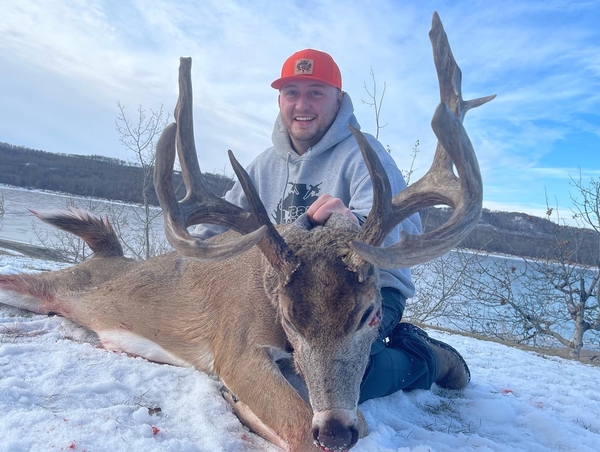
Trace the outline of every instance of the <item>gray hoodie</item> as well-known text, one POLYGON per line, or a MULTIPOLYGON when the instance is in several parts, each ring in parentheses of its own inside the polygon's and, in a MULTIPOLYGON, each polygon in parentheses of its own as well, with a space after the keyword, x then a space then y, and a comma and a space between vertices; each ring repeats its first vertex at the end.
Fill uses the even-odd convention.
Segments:
MULTIPOLYGON (((341 199, 350 210, 361 217, 367 217, 372 204, 372 186, 366 165, 356 141, 347 127, 349 123, 360 130, 350 97, 346 92, 335 120, 321 141, 301 156, 292 149, 289 136, 279 116, 277 117, 272 135, 273 146, 261 153, 246 169, 273 223, 279 224, 294 222, 320 195, 327 194, 341 199)), ((365 134, 366 138, 377 153, 388 175, 393 193, 397 193, 407 187, 403 177, 390 155, 372 135, 365 134)), ((391 271, 381 271, 380 282, 382 287, 392 287, 398 289, 407 298, 412 297, 415 291, 409 269, 399 269, 391 271)), ((389 246, 399 241, 401 228, 411 234, 421 234, 421 224, 419 216, 415 214, 396 227, 385 240, 382 246, 389 246)), ((236 183, 232 189, 225 195, 225 199, 247 210, 248 204, 240 184, 236 183)), ((193 234, 205 239, 226 229, 210 225, 198 225, 193 234)))

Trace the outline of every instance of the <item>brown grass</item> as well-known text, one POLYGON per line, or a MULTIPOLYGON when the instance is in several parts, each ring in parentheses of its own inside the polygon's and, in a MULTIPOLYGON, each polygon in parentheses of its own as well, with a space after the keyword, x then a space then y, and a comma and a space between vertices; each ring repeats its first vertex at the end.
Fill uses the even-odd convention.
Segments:
MULTIPOLYGON (((503 341, 478 334, 454 330, 437 326, 432 327, 414 322, 414 323, 423 328, 431 328, 450 333, 474 338, 479 340, 493 342, 527 351, 534 352, 546 356, 553 356, 571 360, 575 359, 570 357, 570 349, 565 347, 559 348, 555 348, 535 347, 511 342, 503 341)), ((600 350, 592 350, 582 349, 578 361, 600 367, 600 350)))

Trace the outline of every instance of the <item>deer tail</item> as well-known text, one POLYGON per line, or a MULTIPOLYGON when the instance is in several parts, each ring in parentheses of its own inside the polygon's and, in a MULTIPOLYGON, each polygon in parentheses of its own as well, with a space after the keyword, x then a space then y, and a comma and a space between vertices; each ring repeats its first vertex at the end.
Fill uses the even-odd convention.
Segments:
POLYGON ((59 211, 41 212, 29 210, 36 216, 44 222, 57 228, 73 234, 81 238, 89 247, 93 252, 95 256, 104 257, 124 257, 123 250, 117 235, 109 221, 107 216, 103 217, 96 216, 87 211, 79 209, 70 206, 68 211, 59 211))

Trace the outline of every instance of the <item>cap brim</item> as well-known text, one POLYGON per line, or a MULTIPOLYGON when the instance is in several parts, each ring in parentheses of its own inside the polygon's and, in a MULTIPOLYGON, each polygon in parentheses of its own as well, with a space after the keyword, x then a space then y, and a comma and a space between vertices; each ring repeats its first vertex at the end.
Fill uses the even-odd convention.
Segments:
MULTIPOLYGON (((309 76, 305 75, 305 76, 299 75, 301 76, 297 76, 283 77, 278 79, 271 83, 271 87, 275 89, 279 90, 286 84, 290 82, 301 80, 311 80, 318 83, 322 83, 330 86, 337 87, 329 82, 314 76, 309 76)), ((342 89, 339 86, 338 89, 342 89)))

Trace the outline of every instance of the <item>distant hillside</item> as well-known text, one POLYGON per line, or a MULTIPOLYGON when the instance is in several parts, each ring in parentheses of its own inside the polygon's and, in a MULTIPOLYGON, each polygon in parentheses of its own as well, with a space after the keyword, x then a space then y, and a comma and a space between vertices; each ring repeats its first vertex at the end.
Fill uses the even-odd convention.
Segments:
MULTIPOLYGON (((50 190, 85 196, 90 196, 136 203, 141 202, 140 188, 142 177, 142 169, 121 160, 99 156, 82 156, 50 153, 0 142, 0 183, 29 188, 50 190)), ((589 230, 565 227, 560 227, 548 220, 521 213, 493 212, 484 209, 481 220, 474 230, 460 246, 467 248, 511 255, 555 259, 558 253, 572 253, 571 261, 592 265, 598 265, 598 235, 589 230)), ((445 222, 451 214, 450 209, 430 208, 421 214, 425 231, 431 231, 445 222)), ((232 181, 224 176, 204 173, 209 187, 215 194, 222 195, 231 187, 232 181)), ((183 197, 184 191, 181 174, 176 172, 174 176, 174 183, 179 197, 183 197)), ((159 205, 153 190, 150 196, 150 202, 159 205)))
MULTIPOLYGON (((599 251, 599 237, 593 230, 572 227, 560 226, 548 220, 522 213, 510 212, 493 212, 483 208, 481 220, 475 228, 461 244, 461 247, 494 253, 557 260, 561 254, 568 256, 570 261, 589 265, 598 265, 599 251)), ((431 208, 421 213, 425 232, 430 231, 443 224, 451 216, 451 209, 431 208)))
MULTIPOLYGON (((62 192, 76 195, 89 196, 135 203, 141 203, 141 184, 143 173, 141 168, 121 160, 100 156, 86 156, 51 153, 8 144, 0 142, 0 183, 35 189, 41 189, 62 192)), ((208 186, 214 193, 221 195, 229 189, 232 183, 231 179, 218 175, 205 173, 208 186)), ((174 186, 179 190, 178 195, 183 195, 182 177, 177 171, 174 176, 174 186)), ((153 189, 149 195, 150 203, 159 205, 153 189)))

